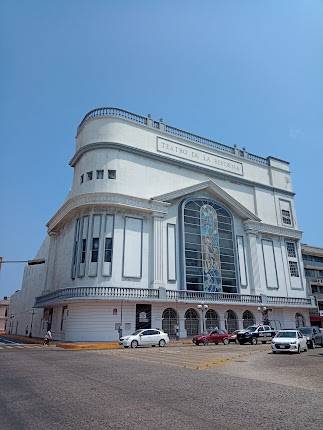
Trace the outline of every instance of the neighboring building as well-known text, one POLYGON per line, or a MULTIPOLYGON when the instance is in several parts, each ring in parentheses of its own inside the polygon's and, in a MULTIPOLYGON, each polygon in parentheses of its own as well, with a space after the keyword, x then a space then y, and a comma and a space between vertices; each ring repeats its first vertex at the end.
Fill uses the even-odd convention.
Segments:
POLYGON ((306 278, 308 295, 316 297, 317 305, 317 309, 311 310, 310 315, 311 324, 318 326, 323 327, 323 248, 316 247, 305 244, 302 244, 302 254, 306 278))
POLYGON ((8 316, 8 311, 9 301, 7 297, 6 296, 1 300, 0 301, 0 334, 4 334, 6 331, 7 322, 8 316))
POLYGON ((302 233, 298 228, 289 163, 273 157, 263 158, 178 129, 155 120, 113 108, 100 108, 89 112, 77 128, 76 151, 70 163, 74 170, 72 189, 64 203, 48 222, 48 236, 36 258, 46 258, 46 265, 25 268, 22 290, 12 297, 11 312, 14 316, 14 331, 20 334, 28 331, 40 336, 49 325, 57 338, 73 341, 90 340, 116 340, 121 332, 128 334, 139 328, 162 328, 172 336, 178 333, 180 337, 191 336, 206 327, 221 327, 233 331, 268 317, 276 328, 309 324, 309 310, 314 307, 314 300, 307 297, 300 243, 302 233))

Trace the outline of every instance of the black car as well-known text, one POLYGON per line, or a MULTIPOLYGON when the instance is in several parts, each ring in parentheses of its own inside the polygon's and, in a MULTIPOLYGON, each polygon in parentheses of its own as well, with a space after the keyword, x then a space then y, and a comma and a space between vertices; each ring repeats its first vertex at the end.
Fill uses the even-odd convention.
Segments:
POLYGON ((239 331, 237 334, 237 339, 240 345, 241 344, 249 343, 255 345, 259 342, 264 343, 272 340, 276 333, 275 330, 268 325, 257 325, 248 327, 244 330, 239 331))
POLYGON ((302 333, 304 337, 306 337, 308 347, 311 348, 315 348, 316 345, 321 345, 319 346, 323 347, 323 333, 321 333, 318 327, 300 327, 298 330, 302 333))

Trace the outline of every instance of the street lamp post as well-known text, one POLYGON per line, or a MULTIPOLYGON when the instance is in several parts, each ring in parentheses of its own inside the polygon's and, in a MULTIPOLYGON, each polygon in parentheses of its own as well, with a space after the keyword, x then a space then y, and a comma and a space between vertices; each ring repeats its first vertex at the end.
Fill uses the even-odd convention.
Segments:
POLYGON ((203 334, 204 334, 206 330, 205 325, 205 314, 208 308, 208 305, 206 304, 200 304, 196 307, 201 310, 202 316, 202 330, 203 334))
POLYGON ((273 310, 263 305, 257 308, 258 311, 261 312, 262 316, 262 321, 264 325, 270 325, 269 314, 270 310, 271 311, 273 310))

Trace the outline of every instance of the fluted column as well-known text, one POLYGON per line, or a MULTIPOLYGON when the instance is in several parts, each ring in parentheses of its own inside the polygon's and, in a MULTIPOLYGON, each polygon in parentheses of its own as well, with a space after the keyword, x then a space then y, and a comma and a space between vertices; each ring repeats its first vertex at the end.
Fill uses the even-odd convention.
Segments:
POLYGON ((163 251, 164 228, 163 221, 163 217, 159 214, 153 214, 153 287, 156 288, 165 287, 164 280, 164 272, 163 251))

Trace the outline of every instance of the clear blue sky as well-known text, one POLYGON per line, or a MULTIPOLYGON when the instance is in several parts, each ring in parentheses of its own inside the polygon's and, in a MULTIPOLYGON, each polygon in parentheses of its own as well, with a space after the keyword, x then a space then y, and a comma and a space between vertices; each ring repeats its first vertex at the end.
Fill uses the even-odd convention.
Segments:
MULTIPOLYGON (((248 151, 264 156, 272 155, 290 161, 300 227, 305 233, 303 242, 323 247, 323 2, 319 0, 211 0, 207 1, 95 0, 0 0, 0 123, 1 148, 0 165, 0 254, 7 259, 26 259, 34 257, 46 232, 45 224, 61 204, 70 187, 72 175, 68 162, 73 154, 76 127, 86 112, 97 106, 116 106, 141 114, 151 113, 157 119, 161 117, 172 125, 212 138, 229 145, 245 146, 248 151)), ((0 273, 0 297, 20 288, 23 266, 6 265, 0 273)))

